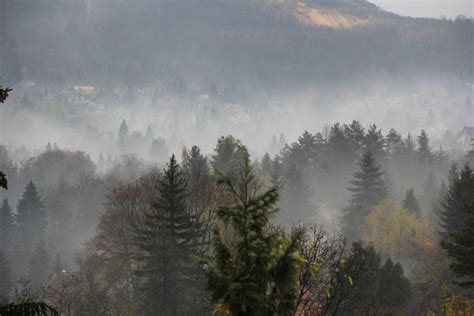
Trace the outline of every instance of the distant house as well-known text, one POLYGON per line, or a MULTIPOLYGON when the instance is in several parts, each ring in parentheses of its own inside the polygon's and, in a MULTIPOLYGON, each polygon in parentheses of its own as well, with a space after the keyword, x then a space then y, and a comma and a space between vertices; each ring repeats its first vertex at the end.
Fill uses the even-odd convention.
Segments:
POLYGON ((94 86, 82 85, 75 85, 72 87, 73 91, 80 93, 91 94, 92 94, 95 92, 95 88, 94 86))
POLYGON ((468 151, 472 150, 474 145, 474 127, 471 127, 465 126, 462 131, 458 134, 458 142, 462 148, 463 150, 468 151))

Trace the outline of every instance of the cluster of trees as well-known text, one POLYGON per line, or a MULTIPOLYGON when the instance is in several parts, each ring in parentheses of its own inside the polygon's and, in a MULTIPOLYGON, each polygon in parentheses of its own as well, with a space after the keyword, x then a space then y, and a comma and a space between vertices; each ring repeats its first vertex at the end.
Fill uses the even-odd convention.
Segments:
MULTIPOLYGON (((84 163, 81 175, 71 174, 71 162, 88 161, 84 155, 51 149, 15 170, 18 175, 43 175, 41 195, 33 182, 28 181, 14 212, 6 199, 0 208, 1 242, 0 268, 7 281, 2 284, 2 296, 13 300, 23 295, 43 300, 63 313, 81 315, 102 314, 180 315, 184 314, 255 315, 279 314, 286 315, 358 315, 402 312, 416 314, 438 309, 446 295, 446 284, 452 293, 468 296, 473 277, 470 241, 472 237, 473 172, 468 165, 459 172, 453 164, 445 183, 434 180, 434 191, 429 210, 419 201, 414 189, 419 182, 405 182, 388 174, 398 163, 419 169, 429 178, 434 168, 445 169, 449 159, 443 151, 432 152, 427 134, 422 131, 415 142, 408 136, 404 138, 392 129, 386 137, 373 125, 366 131, 355 121, 348 125, 335 124, 325 136, 306 132, 294 144, 286 145, 273 159, 268 154, 252 164, 247 147, 232 136, 220 137, 212 155, 205 156, 197 146, 183 150, 181 164, 173 154, 163 172, 155 166, 147 169, 137 158, 127 155, 103 175, 97 175, 84 163), (321 217, 314 194, 322 185, 314 180, 326 174, 348 178, 327 184, 348 187, 348 198, 335 220, 338 224, 332 236, 316 225, 321 217), (85 223, 98 223, 97 228, 87 231, 86 236, 92 236, 83 249, 71 242, 74 232, 85 231, 85 223), (77 259, 64 258, 64 248, 76 248, 77 259), (50 174, 55 178, 47 178, 50 163, 60 168, 50 174), (394 194, 393 186, 403 184, 402 194, 394 194), (17 286, 13 284, 19 275, 27 275, 17 286)), ((443 177, 441 171, 433 177, 443 177)))

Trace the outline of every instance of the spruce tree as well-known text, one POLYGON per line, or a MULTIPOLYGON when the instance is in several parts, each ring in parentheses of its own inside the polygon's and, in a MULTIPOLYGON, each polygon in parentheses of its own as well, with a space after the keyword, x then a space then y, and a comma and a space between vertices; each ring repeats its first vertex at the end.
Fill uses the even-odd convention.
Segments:
POLYGON ((167 316, 189 314, 192 308, 189 304, 191 297, 192 290, 195 285, 198 270, 193 257, 198 254, 195 241, 199 232, 198 221, 188 208, 186 183, 181 170, 177 163, 174 155, 172 155, 163 176, 159 181, 158 186, 159 195, 152 204, 152 211, 145 217, 143 227, 139 232, 137 238, 138 245, 143 254, 138 259, 142 263, 138 273, 143 279, 142 291, 144 300, 142 306, 142 314, 149 315, 163 315, 167 316))
POLYGON ((261 164, 261 171, 262 175, 267 176, 271 175, 272 171, 272 169, 273 163, 268 152, 262 157, 261 164))
POLYGON ((11 244, 14 231, 14 224, 15 226, 12 210, 7 199, 4 199, 0 208, 0 251, 4 251, 6 253, 11 250, 12 245, 11 244))
POLYGON ((384 136, 383 136, 380 128, 379 130, 375 124, 374 124, 369 127, 365 139, 365 150, 372 153, 376 159, 380 160, 384 158, 385 154, 384 150, 385 144, 384 136))
POLYGON ((433 155, 431 147, 429 145, 429 139, 427 134, 425 130, 422 130, 419 136, 418 137, 418 148, 417 150, 419 159, 422 163, 431 162, 433 159, 433 155))
POLYGON ((289 237, 280 229, 271 227, 270 219, 278 211, 275 207, 278 197, 278 193, 275 187, 262 193, 253 194, 255 185, 255 179, 247 157, 236 182, 225 175, 220 174, 220 183, 232 197, 232 204, 217 208, 216 213, 220 223, 215 225, 213 242, 214 250, 214 257, 211 261, 207 262, 209 287, 217 303, 215 310, 223 314, 236 316, 251 315, 259 316, 270 315, 294 315, 296 308, 298 268, 298 248, 303 232, 297 228, 289 237), (226 229, 226 235, 232 234, 231 239, 225 238, 222 228, 226 229))
POLYGON ((407 190, 405 198, 402 205, 404 209, 408 210, 412 212, 417 216, 420 217, 420 207, 418 202, 414 193, 414 189, 412 188, 408 190, 407 190))
POLYGON ((441 207, 440 213, 441 225, 443 232, 442 246, 447 250, 448 254, 453 260, 451 267, 456 274, 463 278, 467 278, 467 285, 474 286, 474 251, 472 246, 474 241, 474 172, 467 164, 458 176, 453 176, 449 184, 448 189, 440 203, 441 207))
POLYGON ((215 170, 223 173, 235 178, 238 172, 244 164, 244 161, 248 155, 247 148, 242 144, 240 140, 235 139, 233 136, 229 135, 230 136, 219 138, 215 149, 214 150, 215 153, 212 157, 212 161, 211 163, 215 170))
POLYGON ((117 133, 117 138, 118 146, 120 151, 125 151, 127 146, 128 139, 129 133, 128 127, 125 120, 123 120, 119 128, 118 135, 117 133))
POLYGON ((25 190, 20 199, 17 205, 16 221, 18 226, 17 233, 18 246, 20 251, 30 251, 32 247, 34 247, 35 243, 43 237, 47 226, 47 213, 43 203, 34 183, 31 180, 26 186, 25 190))
POLYGON ((350 183, 351 187, 347 189, 352 193, 350 204, 344 211, 342 221, 343 219, 343 232, 349 240, 358 240, 360 237, 360 230, 367 216, 373 207, 379 203, 386 195, 385 181, 384 180, 383 172, 371 153, 369 152, 364 154, 359 163, 360 171, 354 172, 353 179, 350 183))

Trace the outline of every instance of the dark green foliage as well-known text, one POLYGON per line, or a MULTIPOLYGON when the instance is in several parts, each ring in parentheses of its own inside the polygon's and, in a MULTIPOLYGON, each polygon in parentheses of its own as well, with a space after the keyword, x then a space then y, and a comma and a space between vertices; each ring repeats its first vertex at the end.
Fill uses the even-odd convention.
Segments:
POLYGON ((244 164, 246 159, 248 158, 248 152, 246 147, 240 141, 229 135, 229 136, 219 138, 217 142, 216 148, 214 150, 215 153, 212 157, 212 166, 217 170, 233 178, 237 177, 237 174, 244 164))
POLYGON ((17 214, 16 221, 18 226, 17 233, 17 240, 19 244, 17 246, 22 251, 30 251, 34 244, 44 236, 47 224, 47 213, 36 187, 31 180, 26 186, 25 190, 17 205, 17 214))
POLYGON ((181 315, 190 311, 191 306, 188 304, 196 282, 198 269, 194 256, 198 254, 196 239, 199 238, 200 231, 197 218, 189 209, 187 203, 187 193, 186 182, 173 154, 168 164, 164 176, 159 182, 159 195, 152 204, 152 212, 146 215, 144 225, 139 231, 137 238, 138 245, 144 254, 137 259, 142 262, 138 273, 143 279, 142 291, 144 296, 142 307, 142 313, 146 315, 181 315))
MULTIPOLYGON (((13 283, 13 278, 8 260, 5 254, 6 253, 1 250, 0 251, 0 304, 4 302, 4 301, 8 301, 8 298, 12 289, 13 283)), ((0 315, 2 315, 1 312, 0 315)))
POLYGON ((12 210, 7 199, 4 199, 0 208, 0 251, 8 252, 11 248, 11 244, 13 236, 15 224, 13 215, 12 210))
POLYGON ((402 153, 404 144, 403 143, 402 136, 396 130, 392 128, 386 136, 385 139, 385 146, 386 156, 390 159, 399 159, 402 153))
POLYGON ((423 129, 417 139, 418 141, 418 147, 417 151, 419 160, 423 163, 427 163, 432 162, 433 158, 433 155, 431 147, 429 145, 429 139, 427 133, 423 129))
POLYGON ((452 260, 451 268, 461 279, 461 283, 470 286, 474 286, 474 181, 474 172, 467 164, 459 175, 452 169, 450 175, 450 182, 446 193, 441 201, 440 219, 443 230, 443 236, 442 245, 447 251, 452 260))
POLYGON ((411 287, 409 281, 403 274, 403 270, 399 263, 395 264, 389 259, 382 265, 380 257, 376 252, 372 246, 365 247, 359 243, 354 243, 351 254, 347 260, 341 276, 346 275, 351 277, 352 282, 346 283, 333 295, 346 295, 347 297, 340 305, 338 311, 334 311, 334 314, 341 315, 381 315, 393 309, 402 309, 409 299, 411 294, 411 287))
POLYGON ((360 171, 354 172, 353 179, 350 183, 352 185, 348 189, 352 194, 349 207, 345 208, 342 220, 343 222, 343 232, 349 240, 358 240, 360 235, 360 230, 365 219, 373 207, 379 203, 386 195, 386 191, 384 177, 380 167, 375 160, 373 155, 369 152, 368 152, 363 155, 359 163, 360 171))
POLYGON ((384 149, 385 145, 384 140, 384 138, 382 134, 381 129, 377 129, 377 126, 374 124, 369 127, 369 128, 366 135, 364 143, 365 143, 365 151, 370 152, 374 155, 375 158, 379 160, 383 159, 385 154, 384 149))
POLYGON ((232 197, 232 204, 228 206, 221 206, 216 210, 216 214, 222 225, 215 225, 213 242, 214 250, 214 258, 207 263, 209 286, 215 300, 230 311, 231 315, 237 316, 250 315, 260 316, 269 315, 294 315, 297 295, 298 248, 303 232, 297 229, 288 237, 281 229, 271 227, 270 219, 277 211, 275 205, 278 199, 278 191, 274 188, 262 193, 252 194, 256 182, 247 158, 236 182, 221 173, 220 183, 232 197), (225 238, 223 233, 231 234, 231 238, 225 238))
POLYGON ((407 190, 405 198, 402 204, 403 208, 412 212, 419 217, 420 215, 420 207, 418 202, 414 193, 414 189, 412 188, 408 190, 407 190))

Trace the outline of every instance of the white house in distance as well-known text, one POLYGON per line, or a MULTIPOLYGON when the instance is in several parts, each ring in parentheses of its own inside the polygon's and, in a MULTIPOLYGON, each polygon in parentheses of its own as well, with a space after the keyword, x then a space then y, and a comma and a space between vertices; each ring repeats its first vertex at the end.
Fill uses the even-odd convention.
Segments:
POLYGON ((461 146, 464 151, 469 151, 474 149, 474 127, 465 126, 462 131, 458 134, 458 142, 461 146))

